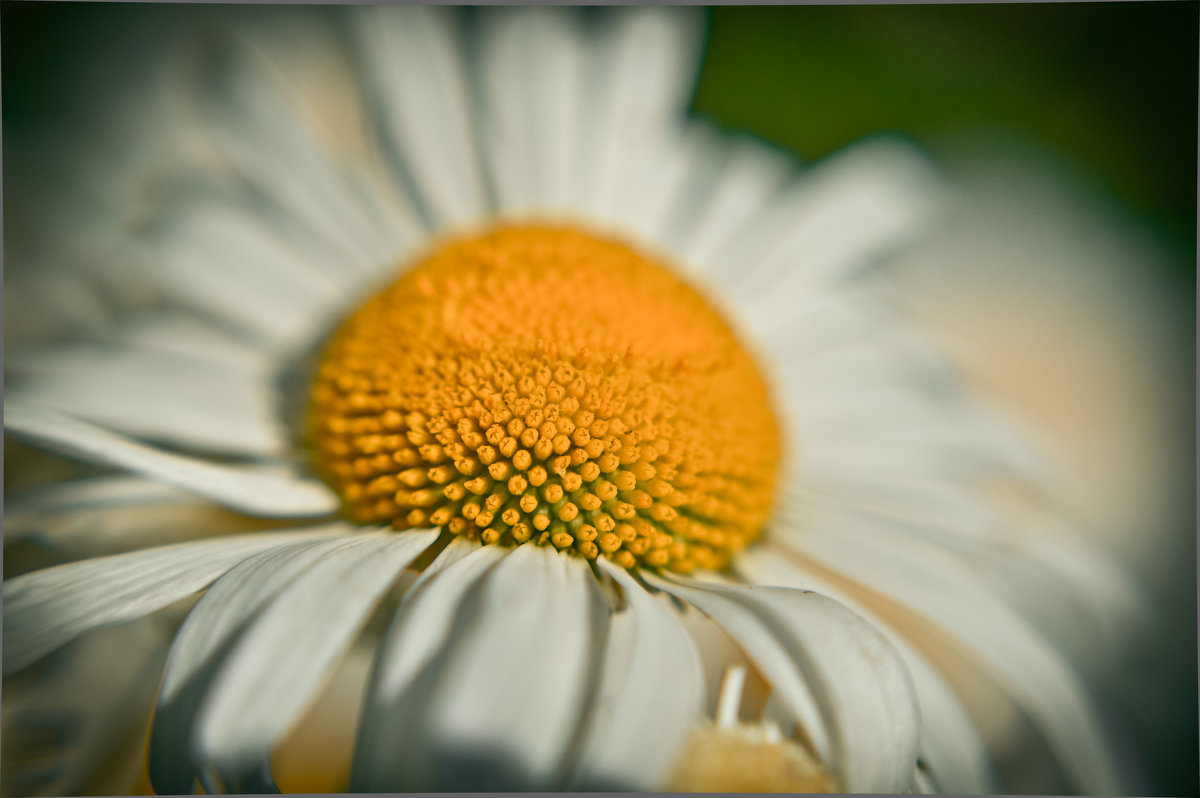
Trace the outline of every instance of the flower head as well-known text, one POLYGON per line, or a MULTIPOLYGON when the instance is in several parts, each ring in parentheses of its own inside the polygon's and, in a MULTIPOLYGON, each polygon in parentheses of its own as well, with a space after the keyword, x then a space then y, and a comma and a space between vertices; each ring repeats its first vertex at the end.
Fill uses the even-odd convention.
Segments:
MULTIPOLYGON (((246 26, 170 93, 186 109, 150 150, 167 154, 157 169, 135 168, 137 184, 174 190, 117 250, 146 290, 132 296, 107 265, 88 278, 111 287, 121 314, 86 341, 55 342, 15 353, 4 419, 9 436, 104 468, 101 474, 49 485, 15 504, 33 530, 58 517, 118 510, 117 530, 136 530, 138 511, 163 505, 172 521, 156 543, 24 574, 5 584, 4 672, 20 671, 90 629, 142 617, 202 592, 170 643, 150 736, 149 777, 160 792, 273 789, 272 755, 351 649, 371 653, 348 786, 356 791, 698 787, 695 759, 715 745, 730 789, 744 771, 786 790, 996 792, 1014 772, 1005 742, 1029 734, 1067 786, 1096 794, 1118 790, 1119 775, 1087 689, 1042 622, 1048 608, 1099 628, 1136 604, 1118 568, 1063 530, 1007 527, 978 488, 986 480, 1038 481, 1043 466, 1004 426, 976 406, 943 359, 854 278, 880 257, 920 233, 939 199, 939 180, 921 156, 899 140, 868 141, 794 178, 780 154, 682 116, 697 50, 695 17, 663 9, 621 10, 597 19, 562 10, 504 10, 473 17, 476 52, 459 16, 417 6, 346 9, 343 27, 302 24, 290 30, 327 69, 305 75, 275 32, 246 26)), ((71 309, 48 306, 70 328, 71 309)))

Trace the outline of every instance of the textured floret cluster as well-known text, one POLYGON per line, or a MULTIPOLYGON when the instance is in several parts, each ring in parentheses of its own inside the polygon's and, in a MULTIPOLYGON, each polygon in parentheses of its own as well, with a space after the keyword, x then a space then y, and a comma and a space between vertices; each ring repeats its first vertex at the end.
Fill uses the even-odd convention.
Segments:
POLYGON ((516 545, 532 541, 592 559, 603 554, 627 569, 639 565, 684 572, 724 566, 730 556, 759 535, 771 509, 780 455, 776 421, 760 371, 718 312, 673 273, 627 246, 568 229, 508 227, 443 244, 350 317, 328 343, 315 380, 308 423, 318 468, 338 491, 350 516, 361 523, 389 523, 398 529, 432 527, 492 544, 516 545))

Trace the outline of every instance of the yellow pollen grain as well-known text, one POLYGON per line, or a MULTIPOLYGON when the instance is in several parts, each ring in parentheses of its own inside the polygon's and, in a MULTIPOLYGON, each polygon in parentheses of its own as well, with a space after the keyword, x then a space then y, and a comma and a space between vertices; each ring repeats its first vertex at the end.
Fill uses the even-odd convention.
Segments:
POLYGON ((308 430, 318 470, 340 494, 349 516, 358 522, 390 524, 399 529, 427 525, 487 543, 549 545, 587 559, 604 555, 623 567, 650 567, 686 572, 694 568, 719 568, 761 533, 773 500, 780 454, 777 424, 760 370, 716 310, 668 269, 622 244, 568 229, 507 227, 450 241, 433 251, 347 319, 328 342, 312 387, 308 430))

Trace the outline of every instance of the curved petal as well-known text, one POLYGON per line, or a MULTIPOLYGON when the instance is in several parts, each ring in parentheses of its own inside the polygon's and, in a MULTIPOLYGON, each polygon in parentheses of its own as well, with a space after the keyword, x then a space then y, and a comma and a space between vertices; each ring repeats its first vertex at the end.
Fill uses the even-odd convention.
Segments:
POLYGON ((802 551, 792 548, 792 554, 829 568, 920 614, 948 634, 949 644, 969 658, 1010 696, 1045 736, 1046 741, 1076 787, 1089 794, 1114 794, 1120 792, 1122 782, 1100 717, 1086 689, 1055 647, 1049 644, 1007 605, 975 586, 974 580, 952 561, 925 551, 918 556, 904 546, 881 538, 867 542, 846 537, 828 536, 806 540, 802 551))
POLYGON ((680 247, 680 255, 684 263, 701 273, 714 268, 715 258, 738 232, 750 224, 780 190, 795 167, 788 155, 745 136, 729 142, 727 157, 709 190, 710 197, 702 212, 693 217, 680 247))
POLYGON ((184 794, 192 791, 197 775, 187 755, 196 712, 231 640, 258 611, 280 591, 311 568, 328 553, 354 545, 360 538, 340 536, 333 540, 306 541, 275 548, 250 557, 233 568, 212 585, 190 613, 172 643, 157 702, 148 756, 149 776, 159 794, 184 794))
POLYGON ((78 459, 129 470, 207 498, 248 514, 272 517, 298 517, 328 515, 337 509, 338 498, 325 486, 315 481, 209 463, 147 447, 95 426, 48 409, 15 402, 6 402, 4 408, 5 432, 34 444, 78 459))
POLYGON ((384 792, 395 789, 405 781, 406 763, 398 756, 396 744, 412 721, 405 703, 411 695, 407 690, 446 643, 455 627, 455 621, 464 600, 485 574, 510 552, 500 546, 482 546, 456 538, 434 561, 407 593, 381 646, 371 675, 351 777, 351 790, 355 792, 384 792))
POLYGON ((552 789, 560 783, 582 716, 592 698, 609 610, 585 562, 537 545, 522 545, 495 565, 464 599, 447 641, 414 681, 402 690, 393 709, 408 718, 391 742, 398 782, 386 786, 391 790, 507 790, 552 789))
POLYGON ((964 707, 942 676, 898 633, 857 602, 848 593, 795 564, 756 547, 740 554, 734 568, 754 583, 816 590, 841 602, 871 622, 893 643, 912 677, 921 718, 919 755, 927 765, 938 792, 954 794, 995 794, 1002 789, 985 743, 964 707))
POLYGON ((305 540, 312 540, 343 532, 343 526, 335 525, 302 532, 270 532, 186 543, 91 559, 32 572, 4 582, 4 673, 16 671, 83 632, 97 627, 138 618, 199 591, 241 561, 261 551, 305 540))
POLYGON ((848 792, 894 793, 908 791, 916 756, 919 723, 910 679, 894 647, 860 616, 831 599, 813 592, 771 587, 747 588, 701 583, 693 580, 671 579, 677 590, 684 585, 682 597, 707 612, 715 597, 749 608, 785 645, 816 698, 824 722, 833 740, 833 758, 825 762, 838 774, 841 783, 848 792))
POLYGON ((437 538, 436 530, 421 532, 385 533, 360 536, 345 546, 328 549, 305 574, 283 590, 239 638, 223 662, 202 702, 193 739, 193 754, 202 775, 215 771, 225 784, 257 786, 267 782, 271 747, 282 737, 316 695, 326 676, 363 626, 379 599, 404 569, 437 538))
POLYGON ((566 785, 569 790, 621 789, 655 790, 661 787, 681 745, 701 715, 704 704, 704 672, 694 643, 674 613, 653 597, 624 570, 601 559, 600 567, 621 587, 629 608, 612 618, 596 702, 587 721, 578 756, 566 785))
POLYGON ((828 764, 834 760, 832 730, 828 727, 818 699, 786 643, 757 612, 721 593, 706 589, 714 586, 701 583, 680 583, 646 573, 642 576, 650 584, 695 606, 718 623, 738 644, 770 683, 772 690, 771 697, 803 730, 820 760, 828 764))

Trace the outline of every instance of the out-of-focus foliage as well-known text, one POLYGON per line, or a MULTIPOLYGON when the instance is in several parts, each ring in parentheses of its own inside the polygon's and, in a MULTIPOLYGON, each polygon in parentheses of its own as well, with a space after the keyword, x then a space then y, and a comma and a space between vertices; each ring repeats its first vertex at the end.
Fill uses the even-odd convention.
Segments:
POLYGON ((1194 287, 1194 248, 1196 207, 1197 75, 1200 5, 1193 2, 1105 2, 942 5, 727 7, 713 9, 705 67, 693 107, 732 128, 750 130, 811 160, 873 131, 892 130, 909 135, 935 151, 949 139, 975 134, 1014 138, 1056 153, 1137 215, 1169 236, 1182 253, 1174 277, 1194 287))

